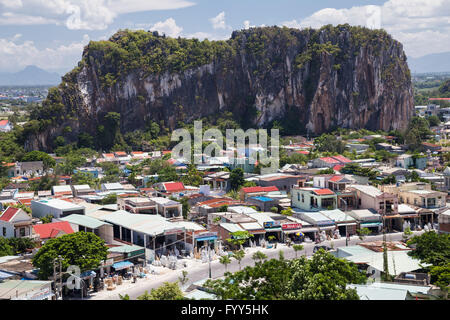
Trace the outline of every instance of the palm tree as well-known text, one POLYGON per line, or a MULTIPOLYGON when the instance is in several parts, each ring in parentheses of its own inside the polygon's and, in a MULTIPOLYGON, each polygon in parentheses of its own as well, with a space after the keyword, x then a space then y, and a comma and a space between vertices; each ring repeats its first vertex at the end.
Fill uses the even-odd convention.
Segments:
POLYGON ((241 270, 241 261, 245 256, 245 252, 242 250, 240 250, 233 253, 233 258, 237 260, 239 265, 239 270, 241 270))
POLYGON ((227 265, 231 263, 231 260, 229 256, 228 255, 224 255, 219 258, 219 262, 225 266, 225 272, 227 272, 227 265))
POLYGON ((261 264, 264 259, 267 259, 267 257, 263 252, 259 251, 255 252, 252 256, 252 259, 255 260, 255 266, 256 264, 256 260, 260 260, 259 261, 261 264))
POLYGON ((296 260, 297 258, 297 252, 303 250, 304 248, 304 246, 299 244, 296 244, 292 246, 295 252, 296 260))

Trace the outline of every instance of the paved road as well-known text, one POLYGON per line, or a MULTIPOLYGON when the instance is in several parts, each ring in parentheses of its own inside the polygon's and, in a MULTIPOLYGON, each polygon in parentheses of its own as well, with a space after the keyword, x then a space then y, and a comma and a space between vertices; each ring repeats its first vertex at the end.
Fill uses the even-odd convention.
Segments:
MULTIPOLYGON (((187 286, 195 282, 209 277, 209 271, 208 264, 206 263, 197 267, 185 268, 169 274, 160 276, 152 281, 145 280, 139 282, 134 286, 124 291, 119 291, 111 292, 111 296, 101 299, 114 300, 119 300, 119 293, 123 295, 127 293, 132 301, 147 291, 151 291, 152 288, 157 288, 162 285, 164 281, 175 282, 181 274, 182 270, 188 270, 188 279, 187 286)), ((268 259, 276 258, 280 257, 278 252, 282 250, 286 259, 295 259, 295 251, 287 246, 278 244, 277 249, 259 249, 267 255, 268 259)), ((225 267, 216 260, 211 263, 212 278, 218 278, 224 275, 225 267)), ((356 236, 351 237, 348 245, 355 245, 362 242, 369 242, 383 239, 383 235, 368 236, 362 241, 356 236)), ((316 243, 303 243, 305 250, 298 253, 300 255, 304 255, 306 250, 306 255, 310 257, 313 253, 313 249, 316 243)), ((241 262, 241 268, 254 265, 255 261, 251 258, 252 254, 247 254, 245 258, 241 262)), ((403 233, 395 233, 387 234, 387 241, 397 241, 402 240, 403 233)), ((239 270, 239 266, 237 261, 232 258, 232 263, 227 266, 228 272, 235 272, 239 270)), ((346 244, 345 238, 337 240, 332 240, 334 248, 340 247, 344 247, 346 244)), ((330 246, 330 241, 326 241, 319 244, 330 246)), ((414 232, 414 235, 420 235, 422 232, 414 232)), ((98 299, 101 297, 91 297, 91 299, 98 299)))

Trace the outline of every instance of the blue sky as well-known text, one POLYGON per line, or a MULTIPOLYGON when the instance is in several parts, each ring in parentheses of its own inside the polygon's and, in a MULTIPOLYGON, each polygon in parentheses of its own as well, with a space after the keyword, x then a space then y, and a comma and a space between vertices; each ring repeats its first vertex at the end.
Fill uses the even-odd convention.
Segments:
POLYGON ((450 0, 317 0, 313 1, 289 0, 159 0, 0 0, 0 72, 9 72, 21 70, 27 65, 33 64, 45 69, 63 73, 71 70, 80 58, 84 46, 91 40, 107 39, 120 28, 157 30, 171 36, 223 39, 228 38, 233 30, 265 25, 284 25, 297 28, 316 27, 326 24, 348 23, 376 28, 382 27, 403 43, 407 56, 418 57, 428 54, 450 51, 450 0))

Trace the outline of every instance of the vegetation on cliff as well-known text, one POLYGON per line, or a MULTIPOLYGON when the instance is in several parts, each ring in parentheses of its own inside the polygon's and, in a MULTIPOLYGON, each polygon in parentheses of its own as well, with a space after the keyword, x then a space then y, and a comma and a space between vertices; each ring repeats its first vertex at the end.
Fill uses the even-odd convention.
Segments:
MULTIPOLYGON (((24 141, 46 141, 44 149, 54 150, 67 144, 105 150, 123 149, 128 145, 136 147, 145 143, 155 146, 166 146, 171 142, 159 136, 166 136, 173 128, 189 125, 192 119, 207 118, 210 126, 233 127, 239 126, 246 128, 254 125, 262 115, 261 110, 256 107, 256 93, 247 91, 247 86, 231 85, 232 90, 240 90, 233 98, 228 109, 221 112, 212 112, 208 115, 197 110, 207 109, 212 103, 202 92, 188 93, 189 97, 178 96, 168 98, 159 96, 156 102, 148 97, 146 89, 142 89, 128 101, 111 101, 111 92, 121 90, 130 74, 140 79, 155 78, 171 75, 181 75, 207 65, 221 78, 217 81, 235 82, 243 80, 235 73, 242 72, 260 87, 281 87, 286 84, 287 72, 293 73, 304 72, 304 97, 301 101, 302 106, 284 106, 285 112, 279 118, 261 122, 267 127, 279 127, 283 134, 299 134, 305 127, 298 124, 307 120, 305 113, 301 108, 309 108, 317 89, 322 59, 329 59, 342 91, 346 82, 353 78, 354 58, 366 51, 377 57, 385 52, 387 61, 383 62, 382 79, 388 85, 397 88, 407 88, 410 83, 410 74, 403 57, 391 52, 386 54, 388 47, 395 51, 402 46, 383 30, 374 30, 346 25, 334 26, 328 25, 317 30, 307 29, 302 30, 276 27, 253 28, 234 32, 228 41, 215 41, 166 37, 155 32, 120 30, 107 41, 91 41, 85 48, 82 59, 76 68, 64 76, 61 84, 49 91, 48 97, 41 107, 35 107, 19 138, 24 141), (85 98, 80 93, 80 76, 99 84, 88 99, 100 99, 107 102, 109 110, 102 110, 93 115, 86 116, 85 98), (135 116, 140 122, 126 120, 133 112, 123 112, 125 103, 129 109, 148 110, 155 107, 154 113, 135 116), (293 68, 286 72, 286 57, 291 57, 293 68), (77 129, 70 130, 76 122, 77 129), (224 115, 230 111, 231 117, 224 115), (278 84, 274 79, 283 81, 278 84)), ((368 94, 363 87, 349 93, 355 104, 365 104, 368 94)))

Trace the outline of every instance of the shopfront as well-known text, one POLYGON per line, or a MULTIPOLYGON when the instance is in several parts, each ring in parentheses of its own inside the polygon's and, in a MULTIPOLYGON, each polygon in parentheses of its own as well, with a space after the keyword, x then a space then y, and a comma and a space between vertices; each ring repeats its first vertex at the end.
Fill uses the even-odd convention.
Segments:
POLYGON ((303 234, 303 238, 302 241, 308 242, 315 241, 318 236, 319 230, 317 227, 305 227, 300 230, 300 233, 303 234))
POLYGON ((210 249, 214 250, 213 249, 215 248, 218 237, 217 232, 201 232, 203 233, 196 234, 194 237, 196 251, 200 248, 207 246, 209 243, 210 249))
POLYGON ((381 232, 383 227, 383 223, 379 221, 366 221, 360 223, 360 229, 365 228, 369 229, 371 232, 371 234, 377 234, 381 232))
POLYGON ((325 232, 325 235, 328 239, 328 237, 332 238, 334 237, 334 233, 336 229, 336 225, 334 220, 322 220, 317 222, 317 225, 319 229, 320 234, 324 234, 325 232))
POLYGON ((256 222, 248 222, 246 223, 241 223, 239 224, 244 230, 253 235, 254 236, 249 239, 249 244, 251 245, 252 243, 258 245, 260 245, 261 242, 264 238, 266 231, 261 224, 260 224, 256 222))
POLYGON ((272 237, 274 237, 274 241, 278 242, 281 241, 282 237, 282 230, 280 221, 269 221, 263 223, 263 228, 264 226, 265 232, 264 239, 267 241, 271 241, 272 237))
POLYGON ((303 227, 301 223, 298 223, 292 222, 290 223, 282 223, 281 226, 282 231, 283 235, 283 241, 285 242, 289 239, 293 242, 303 242, 304 238, 304 234, 301 231, 302 227, 303 227))

